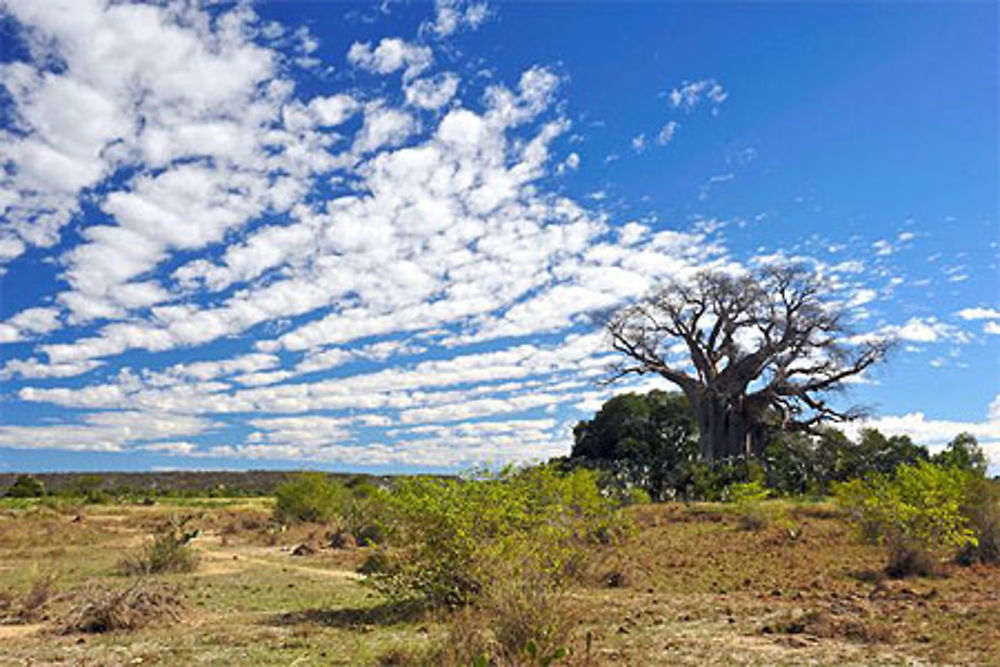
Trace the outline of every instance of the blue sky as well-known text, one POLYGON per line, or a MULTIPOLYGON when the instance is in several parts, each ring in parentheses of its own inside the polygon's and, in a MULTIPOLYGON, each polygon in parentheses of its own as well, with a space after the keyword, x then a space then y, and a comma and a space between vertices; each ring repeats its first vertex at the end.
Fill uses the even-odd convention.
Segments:
POLYGON ((615 391, 666 385, 651 378, 610 388, 598 384, 613 357, 586 315, 637 298, 664 281, 710 267, 739 271, 782 257, 808 263, 834 283, 837 297, 850 304, 858 333, 893 333, 901 343, 890 360, 837 400, 873 407, 872 425, 938 447, 962 430, 973 432, 1000 463, 1000 282, 998 278, 998 10, 995 3, 490 3, 151 3, 14 0, 0 6, 0 470, 303 467, 381 471, 450 470, 481 463, 544 458, 569 451, 571 427, 615 391))

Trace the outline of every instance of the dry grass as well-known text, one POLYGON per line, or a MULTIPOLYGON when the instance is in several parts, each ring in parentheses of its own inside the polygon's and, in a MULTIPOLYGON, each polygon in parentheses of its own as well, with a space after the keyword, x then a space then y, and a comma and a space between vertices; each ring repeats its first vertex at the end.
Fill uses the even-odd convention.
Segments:
POLYGON ((84 592, 61 623, 61 628, 64 633, 82 632, 95 633, 136 630, 155 623, 180 622, 185 606, 178 590, 164 585, 141 581, 123 590, 93 588, 84 592))
POLYGON ((11 590, 0 593, 0 624, 20 624, 35 623, 46 619, 48 606, 57 596, 55 585, 58 576, 51 572, 47 572, 36 576, 27 591, 22 596, 11 590))

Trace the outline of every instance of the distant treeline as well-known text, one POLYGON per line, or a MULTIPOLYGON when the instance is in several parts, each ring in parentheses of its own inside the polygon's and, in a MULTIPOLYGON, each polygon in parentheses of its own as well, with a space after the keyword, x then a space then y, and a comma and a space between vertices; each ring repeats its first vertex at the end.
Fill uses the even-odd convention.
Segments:
MULTIPOLYGON (((6 495, 21 477, 23 486, 25 477, 37 482, 40 495, 91 496, 97 494, 120 495, 213 497, 262 496, 272 495, 278 485, 295 478, 297 471, 252 470, 248 471, 170 471, 148 472, 71 472, 49 473, 0 473, 0 496, 6 495)), ((381 485, 387 483, 390 477, 361 474, 328 473, 329 479, 346 484, 356 484, 362 481, 381 485)))

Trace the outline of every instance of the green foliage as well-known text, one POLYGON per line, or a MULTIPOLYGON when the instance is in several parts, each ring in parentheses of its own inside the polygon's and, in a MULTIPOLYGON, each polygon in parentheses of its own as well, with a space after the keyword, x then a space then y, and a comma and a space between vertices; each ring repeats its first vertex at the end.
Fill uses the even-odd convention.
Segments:
POLYGON ((698 451, 697 428, 694 416, 686 398, 681 394, 653 390, 646 394, 627 393, 615 397, 606 402, 592 420, 579 422, 574 429, 574 445, 570 459, 604 469, 622 486, 637 486, 643 489, 655 500, 662 500, 678 492, 685 477, 684 465, 695 460, 698 451))
POLYGON ((368 481, 358 481, 347 485, 348 492, 341 510, 341 528, 356 538, 360 544, 371 546, 384 543, 386 533, 385 526, 388 517, 387 500, 388 492, 368 481))
POLYGON ((190 547, 190 542, 199 535, 199 530, 189 530, 185 528, 191 517, 179 518, 174 516, 160 529, 154 534, 152 542, 144 546, 137 554, 125 557, 119 564, 120 572, 129 575, 143 575, 173 572, 190 572, 196 569, 199 561, 197 553, 190 547))
POLYGON ((19 475, 11 486, 7 490, 5 496, 11 498, 30 498, 41 497, 45 495, 45 489, 42 482, 28 475, 19 475))
POLYGON ((282 523, 309 522, 326 522, 341 518, 349 494, 343 485, 331 480, 327 475, 321 472, 301 472, 288 481, 277 486, 275 490, 275 518, 282 523))
POLYGON ((776 513, 763 503, 771 494, 759 480, 735 483, 727 487, 723 498, 732 504, 740 522, 740 527, 746 530, 758 530, 768 525, 775 517, 776 513))
POLYGON ((963 510, 963 514, 968 517, 970 526, 976 537, 975 543, 969 543, 960 550, 957 556, 958 563, 969 565, 976 563, 995 565, 1000 565, 1000 481, 987 479, 981 475, 972 475, 963 510))
POLYGON ((875 429, 863 429, 856 447, 855 460, 855 469, 851 472, 852 476, 860 476, 870 471, 891 474, 902 466, 914 466, 929 459, 929 454, 926 447, 913 443, 909 437, 904 435, 887 437, 875 429))
MULTIPOLYGON (((763 465, 766 471, 767 486, 782 494, 797 495, 813 493, 817 494, 830 476, 821 459, 821 449, 818 443, 806 435, 799 433, 779 433, 766 445, 762 458, 763 465)), ((845 439, 847 447, 852 444, 845 439)))
POLYGON ((864 476, 873 472, 891 474, 900 465, 911 465, 930 459, 926 447, 914 444, 908 436, 886 436, 874 429, 863 429, 856 443, 835 429, 827 429, 816 438, 800 433, 776 432, 763 452, 762 463, 766 469, 767 485, 779 492, 792 495, 807 494, 817 496, 827 493, 833 484, 864 476))
POLYGON ((726 489, 725 500, 732 503, 738 507, 743 507, 761 502, 769 496, 769 492, 760 481, 733 483, 726 489))
MULTIPOLYGON (((916 444, 908 436, 887 436, 874 429, 863 429, 855 442, 832 428, 815 435, 786 432, 772 424, 766 446, 751 459, 739 457, 709 462, 698 461, 698 430, 693 413, 684 395, 653 390, 646 394, 626 393, 608 400, 591 420, 579 422, 574 429, 574 448, 564 465, 590 467, 605 471, 604 486, 625 490, 641 487, 655 502, 678 497, 688 500, 720 500, 729 484, 759 479, 780 494, 822 496, 829 493, 832 485, 874 472, 890 474, 900 465, 911 465, 931 459, 926 447, 916 444)), ((935 463, 971 470, 985 470, 986 459, 973 437, 963 433, 943 452, 933 458, 935 463)))
POLYGON ((938 465, 956 468, 972 472, 981 475, 985 474, 988 464, 986 456, 975 437, 968 433, 961 433, 950 442, 945 449, 932 457, 932 461, 938 465))
POLYGON ((947 547, 963 547, 977 544, 977 539, 963 510, 970 488, 970 473, 956 468, 941 467, 924 461, 913 465, 902 465, 891 475, 876 473, 864 480, 858 479, 836 485, 835 490, 838 503, 847 510, 865 538, 890 547, 890 568, 915 559, 920 552, 934 552, 947 547))
POLYGON ((97 475, 83 475, 74 481, 70 486, 69 490, 72 495, 80 497, 88 504, 98 504, 110 502, 112 498, 110 494, 102 488, 104 483, 103 477, 97 475))
POLYGON ((601 494, 595 472, 579 469, 564 475, 551 465, 518 470, 508 469, 494 475, 481 475, 473 479, 406 478, 399 481, 387 498, 389 538, 396 547, 389 562, 371 577, 379 588, 395 597, 420 596, 436 606, 458 606, 483 597, 501 565, 508 580, 529 576, 557 587, 581 568, 590 544, 599 539, 608 540, 623 530, 612 500, 601 494))

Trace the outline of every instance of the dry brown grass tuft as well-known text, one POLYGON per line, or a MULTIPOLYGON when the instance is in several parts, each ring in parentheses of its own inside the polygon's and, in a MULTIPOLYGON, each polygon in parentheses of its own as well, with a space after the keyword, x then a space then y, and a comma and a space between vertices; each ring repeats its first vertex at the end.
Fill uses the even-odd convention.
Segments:
POLYGON ((45 619, 49 605, 57 596, 55 585, 57 577, 52 573, 43 573, 35 578, 29 590, 21 596, 11 591, 0 593, 0 624, 20 624, 37 622, 45 619))
POLYGON ((938 575, 940 569, 933 555, 924 546, 896 538, 889 544, 889 557, 885 571, 889 577, 898 579, 912 577, 930 577, 938 575))
POLYGON ((68 613, 61 625, 64 633, 80 632, 93 633, 138 629, 154 623, 180 621, 184 607, 184 603, 177 589, 145 582, 139 582, 130 587, 122 590, 94 588, 84 592, 79 601, 68 613))

